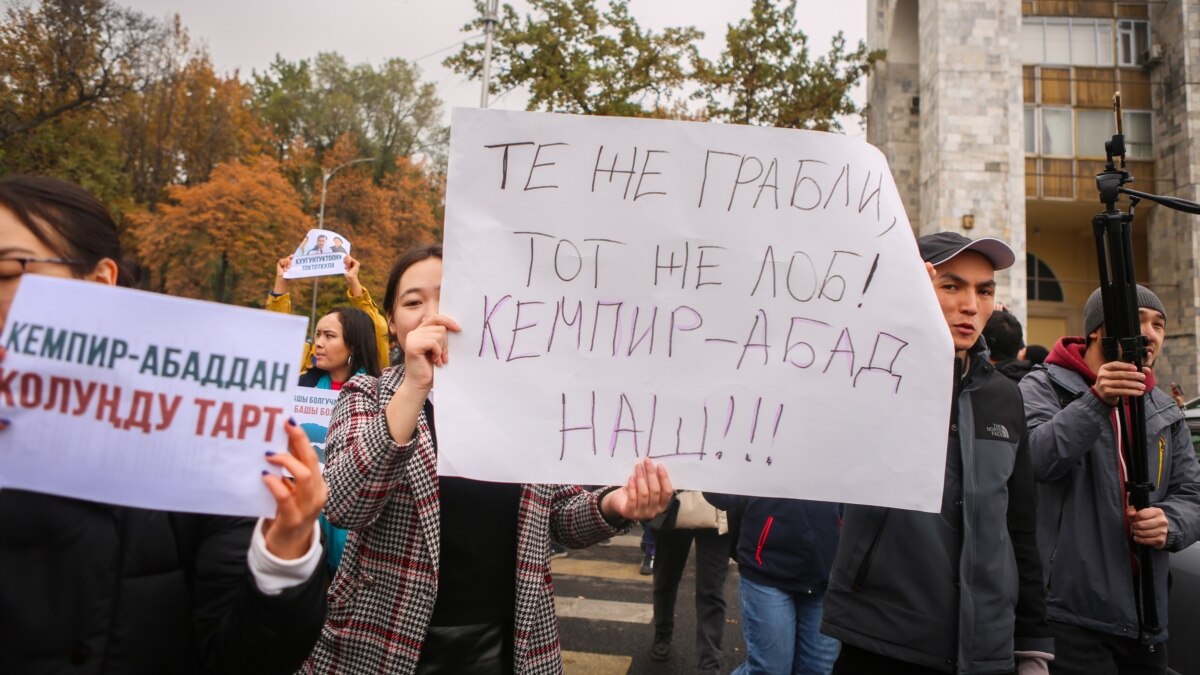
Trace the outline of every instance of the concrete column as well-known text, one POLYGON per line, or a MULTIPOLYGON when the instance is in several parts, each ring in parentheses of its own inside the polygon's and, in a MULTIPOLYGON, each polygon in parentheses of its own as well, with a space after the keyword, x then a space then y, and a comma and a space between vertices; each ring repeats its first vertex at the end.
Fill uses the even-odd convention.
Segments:
POLYGON ((1026 236, 1021 65, 1019 49, 1022 20, 1020 0, 919 0, 920 204, 919 233, 954 230, 971 237, 992 236, 1008 242, 1019 255, 1016 266, 998 275, 998 296, 1024 324, 1026 320, 1025 240, 1026 236))
MULTIPOLYGON (((1152 41, 1163 46, 1165 59, 1151 71, 1155 126, 1156 181, 1153 185, 1134 183, 1132 188, 1200 201, 1200 0, 1170 0, 1150 4, 1152 41)), ((1162 298, 1168 315, 1167 336, 1162 354, 1155 368, 1157 378, 1165 390, 1173 382, 1178 382, 1188 398, 1200 395, 1200 338, 1200 312, 1197 307, 1200 291, 1197 262, 1200 257, 1200 217, 1179 213, 1158 205, 1153 209, 1148 232, 1148 270, 1138 272, 1162 298)))

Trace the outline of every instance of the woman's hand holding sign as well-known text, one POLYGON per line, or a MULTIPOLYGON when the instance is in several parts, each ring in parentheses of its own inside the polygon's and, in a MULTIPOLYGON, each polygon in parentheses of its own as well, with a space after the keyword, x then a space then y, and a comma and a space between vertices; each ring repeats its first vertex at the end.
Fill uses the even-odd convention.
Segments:
POLYGON ((666 468, 663 464, 657 464, 647 457, 635 464, 633 473, 629 478, 625 486, 606 493, 600 505, 601 513, 610 520, 621 518, 632 521, 637 520, 649 520, 665 510, 672 498, 674 489, 666 468))
POLYGON ((359 279, 360 262, 347 254, 343 259, 345 270, 344 277, 347 283, 349 292, 352 297, 357 297, 362 295, 363 291, 363 287, 359 279))
POLYGON ((264 522, 264 535, 268 551, 281 559, 298 559, 311 548, 314 525, 326 502, 328 490, 319 468, 317 455, 305 432, 290 420, 283 425, 288 438, 290 454, 268 452, 266 461, 289 472, 293 478, 284 478, 263 471, 263 481, 277 501, 277 516, 264 522))
POLYGON ((282 295, 288 292, 287 282, 285 275, 291 266, 292 260, 292 256, 288 256, 278 260, 277 264, 275 282, 274 281, 273 293, 277 296, 282 295))

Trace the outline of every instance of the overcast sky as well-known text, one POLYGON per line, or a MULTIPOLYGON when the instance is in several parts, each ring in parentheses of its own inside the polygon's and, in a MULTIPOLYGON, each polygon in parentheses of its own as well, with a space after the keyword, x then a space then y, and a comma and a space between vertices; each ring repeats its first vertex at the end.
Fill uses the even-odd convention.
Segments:
MULTIPOLYGON (((475 14, 472 0, 342 0, 336 4, 327 0, 117 0, 153 16, 164 17, 178 13, 192 37, 205 43, 219 72, 240 71, 245 79, 253 69, 262 70, 279 54, 289 61, 310 57, 321 51, 337 51, 351 63, 369 62, 376 65, 393 56, 419 62, 426 79, 436 82, 447 112, 454 106, 478 106, 480 85, 441 67, 441 62, 467 34, 459 30, 475 14)), ((630 0, 631 13, 643 27, 659 30, 668 26, 693 25, 706 33, 699 50, 707 58, 716 58, 723 45, 726 25, 749 15, 750 0, 630 0)), ((850 46, 865 38, 866 0, 799 0, 798 24, 809 36, 810 56, 826 53, 831 38, 839 29, 845 32, 850 46)), ((525 100, 515 93, 493 103, 491 107, 523 109, 525 100)), ((843 124, 850 135, 859 135, 856 124, 843 124)), ((525 2, 508 0, 522 14, 526 8, 525 2)), ((862 103, 861 88, 855 98, 862 103)))

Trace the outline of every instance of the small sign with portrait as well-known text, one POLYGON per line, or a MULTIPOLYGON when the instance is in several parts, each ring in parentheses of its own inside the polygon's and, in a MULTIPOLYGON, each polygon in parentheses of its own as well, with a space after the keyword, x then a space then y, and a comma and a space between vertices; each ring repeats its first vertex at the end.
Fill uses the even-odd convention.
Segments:
POLYGON ((292 253, 292 264, 283 277, 290 279, 294 279, 333 275, 345 274, 344 257, 350 253, 351 243, 346 237, 330 230, 320 229, 311 229, 292 253))

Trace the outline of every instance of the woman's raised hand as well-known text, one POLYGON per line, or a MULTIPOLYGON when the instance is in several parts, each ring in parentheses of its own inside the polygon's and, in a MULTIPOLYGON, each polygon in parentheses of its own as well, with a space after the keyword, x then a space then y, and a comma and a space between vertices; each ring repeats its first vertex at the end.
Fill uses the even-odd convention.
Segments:
POLYGON ((427 393, 433 386, 434 368, 443 366, 449 362, 448 333, 462 331, 460 326, 453 318, 439 314, 434 314, 424 318, 417 327, 408 333, 403 348, 405 359, 405 384, 416 387, 427 393))
POLYGON ((667 469, 664 465, 654 463, 648 457, 636 463, 632 474, 624 487, 608 492, 600 506, 602 513, 611 518, 619 517, 628 520, 647 520, 653 518, 666 509, 672 498, 674 491, 667 469))
POLYGON ((347 254, 343 259, 345 269, 344 276, 351 296, 356 297, 360 296, 363 292, 363 288, 359 279, 360 265, 359 261, 347 254))
POLYGON ((264 471, 263 480, 277 501, 277 516, 264 522, 264 535, 268 551, 282 559, 296 559, 302 557, 311 547, 314 534, 314 524, 325 505, 328 493, 325 481, 320 472, 317 455, 304 431, 290 420, 283 424, 288 440, 290 453, 268 453, 267 461, 276 466, 284 468, 292 475, 292 479, 282 478, 264 471))
POLYGON ((290 269, 292 261, 292 256, 288 256, 278 260, 276 268, 276 273, 273 291, 274 295, 281 295, 288 292, 287 281, 284 277, 285 273, 290 269))

